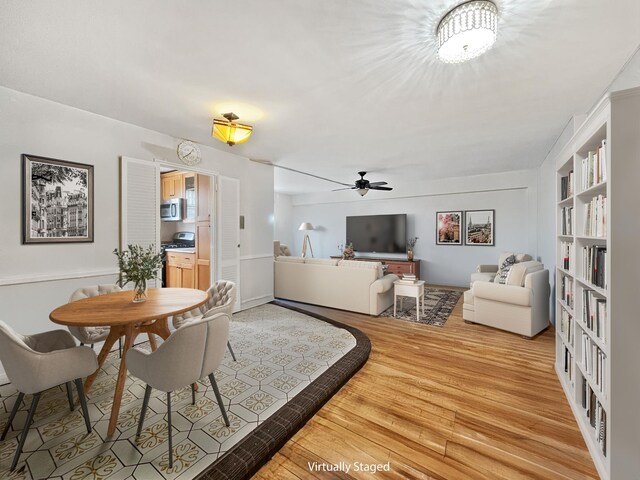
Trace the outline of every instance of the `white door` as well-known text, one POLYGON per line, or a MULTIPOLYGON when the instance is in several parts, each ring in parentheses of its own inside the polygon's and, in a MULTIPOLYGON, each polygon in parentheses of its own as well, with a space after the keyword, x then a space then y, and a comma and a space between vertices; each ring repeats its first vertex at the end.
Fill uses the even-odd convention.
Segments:
POLYGON ((216 177, 216 221, 216 241, 218 253, 217 279, 233 281, 237 287, 237 299, 233 311, 239 311, 241 304, 240 263, 240 238, 239 225, 240 183, 238 179, 220 176, 216 177))
MULTIPOLYGON (((121 157, 121 236, 120 247, 125 250, 128 245, 140 245, 144 246, 155 245, 159 252, 160 242, 160 174, 159 165, 153 162, 125 157, 121 157)), ((161 286, 161 281, 152 280, 147 283, 148 287, 161 286)), ((159 279, 162 272, 158 272, 159 279)))

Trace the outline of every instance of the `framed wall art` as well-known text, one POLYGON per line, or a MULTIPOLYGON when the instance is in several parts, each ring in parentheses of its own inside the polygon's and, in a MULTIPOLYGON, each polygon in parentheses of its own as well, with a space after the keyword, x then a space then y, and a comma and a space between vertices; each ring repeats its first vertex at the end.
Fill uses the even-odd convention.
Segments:
POLYGON ((22 244, 93 242, 94 238, 93 225, 94 221, 93 210, 93 166, 84 164, 24 154, 22 158, 23 168, 23 229, 22 244))
POLYGON ((446 211, 444 212, 436 212, 436 245, 462 245, 462 227, 463 211, 446 211))
POLYGON ((465 211, 465 244, 479 246, 491 246, 495 245, 495 210, 477 210, 465 211))

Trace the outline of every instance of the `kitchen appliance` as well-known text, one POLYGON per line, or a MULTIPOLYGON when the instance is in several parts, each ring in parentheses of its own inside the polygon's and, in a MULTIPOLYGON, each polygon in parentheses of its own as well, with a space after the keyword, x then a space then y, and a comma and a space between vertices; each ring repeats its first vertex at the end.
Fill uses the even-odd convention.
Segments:
POLYGON ((174 234, 170 243, 161 244, 162 264, 162 287, 166 286, 166 257, 165 252, 176 249, 195 248, 195 232, 181 231, 174 234))
POLYGON ((186 198, 178 198, 174 199, 165 200, 161 202, 160 211, 161 221, 182 221, 186 216, 186 198))

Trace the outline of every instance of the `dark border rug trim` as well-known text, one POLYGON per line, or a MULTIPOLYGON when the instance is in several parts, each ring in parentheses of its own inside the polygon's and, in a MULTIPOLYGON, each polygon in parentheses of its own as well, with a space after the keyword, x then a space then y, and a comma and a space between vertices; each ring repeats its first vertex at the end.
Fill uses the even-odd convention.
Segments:
POLYGON ((229 451, 217 460, 196 478, 201 479, 246 479, 252 476, 278 452, 287 441, 311 419, 315 414, 367 361, 371 350, 371 344, 369 338, 359 330, 323 316, 303 309, 281 303, 276 300, 271 303, 318 319, 344 329, 353 335, 356 340, 356 346, 334 364, 291 400, 267 419, 229 451))

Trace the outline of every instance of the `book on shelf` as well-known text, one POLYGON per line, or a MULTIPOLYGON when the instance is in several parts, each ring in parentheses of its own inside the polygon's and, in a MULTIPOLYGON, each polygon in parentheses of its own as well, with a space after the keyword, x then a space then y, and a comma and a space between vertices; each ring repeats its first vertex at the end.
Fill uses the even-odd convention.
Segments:
POLYGON ((582 183, 582 190, 586 190, 605 181, 606 181, 606 166, 607 162, 606 153, 606 139, 604 139, 598 147, 593 151, 589 151, 581 163, 582 183))
POLYGON ((562 268, 568 271, 571 271, 574 265, 574 256, 575 258, 574 250, 574 246, 572 242, 564 242, 564 241, 560 243, 561 261, 562 268))
POLYGON ((574 305, 573 284, 573 278, 569 277, 565 275, 561 275, 561 298, 569 307, 573 309, 574 305))
POLYGON ((585 410, 585 414, 590 426, 593 428, 593 435, 603 454, 607 456, 607 416, 606 411, 600 402, 584 377, 582 378, 581 398, 581 407, 585 410))
POLYGON ((561 177, 561 200, 564 200, 572 196, 573 196, 573 181, 574 173, 572 169, 567 176, 561 177))
POLYGON ((601 392, 605 392, 607 383, 606 366, 607 359, 604 353, 591 339, 586 333, 582 332, 582 348, 581 363, 582 363, 586 373, 591 376, 591 377, 601 392))
POLYGON ((568 342, 573 346, 574 342, 573 341, 573 319, 571 315, 563 307, 560 312, 560 330, 565 336, 568 342))
POLYGON ((597 337, 603 341, 606 341, 606 335, 607 301, 599 296, 592 290, 583 290, 583 322, 586 327, 594 333, 597 337))
POLYGON ((584 279, 594 285, 604 289, 607 289, 606 276, 607 250, 606 246, 598 245, 593 245, 582 248, 582 264, 584 275, 584 279))
POLYGON ((571 384, 573 384, 573 357, 568 349, 565 345, 564 350, 564 363, 563 368, 571 384))
POLYGON ((561 210, 561 235, 573 235, 573 207, 563 207, 561 210))
POLYGON ((402 279, 409 280, 417 280, 417 278, 415 274, 405 273, 404 275, 403 273, 402 279))
POLYGON ((585 204, 584 215, 584 236, 601 237, 606 237, 606 214, 607 200, 606 196, 599 195, 593 197, 589 203, 585 204))

